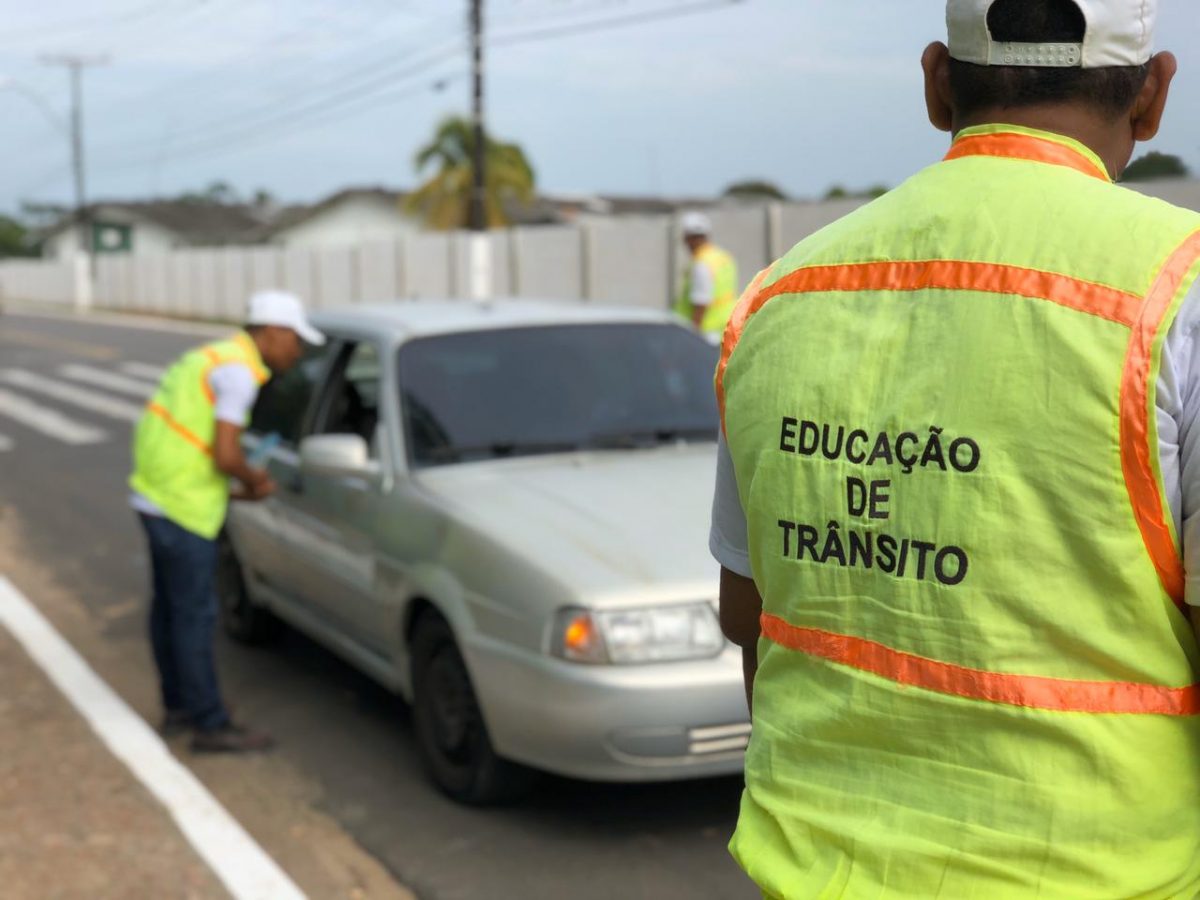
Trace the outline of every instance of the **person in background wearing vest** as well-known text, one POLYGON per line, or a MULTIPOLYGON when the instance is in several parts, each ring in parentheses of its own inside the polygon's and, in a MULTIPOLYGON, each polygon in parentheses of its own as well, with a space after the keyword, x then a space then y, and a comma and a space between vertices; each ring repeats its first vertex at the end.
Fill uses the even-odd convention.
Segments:
POLYGON ((683 274, 681 290, 675 306, 676 313, 715 341, 719 339, 732 312, 739 288, 736 262, 731 255, 711 242, 712 223, 704 213, 692 211, 681 216, 680 225, 684 243, 691 256, 683 274))
POLYGON ((232 499, 256 501, 269 497, 276 487, 265 470, 248 466, 239 441, 260 389, 272 374, 287 371, 301 359, 304 343, 321 345, 325 337, 308 323, 299 298, 280 291, 264 291, 251 297, 245 329, 231 338, 191 350, 168 369, 134 432, 131 506, 137 511, 148 539, 153 579, 150 634, 165 713, 162 730, 169 735, 193 729, 193 752, 242 752, 266 749, 272 743, 269 735, 234 724, 220 696, 213 652, 217 604, 214 586, 218 534, 224 525, 232 479, 238 483, 232 499))
POLYGON ((738 304, 725 335, 716 386, 724 424, 710 546, 722 565, 721 614, 726 635, 742 647, 753 725, 733 854, 766 897, 1131 898, 1196 897, 1200 889, 1200 660, 1188 608, 1200 602, 1192 572, 1200 571, 1200 346, 1200 216, 1114 185, 1140 142, 1156 136, 1176 66, 1174 56, 1152 53, 1156 0, 949 0, 949 46, 933 43, 922 58, 929 118, 954 137, 947 159, 803 242, 758 277, 738 304))

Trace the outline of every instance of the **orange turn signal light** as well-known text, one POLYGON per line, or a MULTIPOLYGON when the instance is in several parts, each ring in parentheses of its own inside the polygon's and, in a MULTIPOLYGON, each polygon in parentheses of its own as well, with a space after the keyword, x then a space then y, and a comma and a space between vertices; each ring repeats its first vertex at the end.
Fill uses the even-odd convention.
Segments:
POLYGON ((585 653, 593 648, 595 641, 595 629, 590 616, 586 614, 580 614, 567 624, 564 636, 564 644, 567 649, 581 653, 585 653))

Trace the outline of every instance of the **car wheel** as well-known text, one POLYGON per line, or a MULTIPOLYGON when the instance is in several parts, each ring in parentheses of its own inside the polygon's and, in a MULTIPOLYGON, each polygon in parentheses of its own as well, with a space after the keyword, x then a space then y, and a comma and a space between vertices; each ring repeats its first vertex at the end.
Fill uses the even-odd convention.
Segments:
POLYGON ((222 627, 227 634, 240 642, 250 644, 262 644, 278 635, 280 622, 267 610, 253 603, 246 588, 244 574, 231 542, 227 536, 222 535, 218 543, 218 557, 216 583, 222 627))
POLYGON ((419 751, 428 774, 442 791, 456 801, 474 805, 492 805, 517 799, 528 791, 535 779, 532 770, 503 759, 495 754, 464 662, 449 625, 439 616, 428 612, 417 624, 411 646, 413 685, 413 716, 419 751))

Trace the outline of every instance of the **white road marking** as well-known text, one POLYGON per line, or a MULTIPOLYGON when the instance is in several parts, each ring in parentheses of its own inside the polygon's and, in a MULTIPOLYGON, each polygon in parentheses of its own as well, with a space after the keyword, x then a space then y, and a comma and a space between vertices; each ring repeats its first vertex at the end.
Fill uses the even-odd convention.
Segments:
POLYGON ((100 678, 30 602, 6 578, 0 577, 0 621, 82 716, 107 747, 166 808, 189 843, 206 862, 236 900, 304 900, 299 888, 186 767, 173 757, 156 733, 100 678))
POLYGON ((71 364, 59 367, 59 373, 67 378, 143 398, 149 398, 156 390, 156 384, 139 380, 87 365, 71 364))
POLYGON ((13 308, 14 321, 18 317, 60 321, 67 320, 76 325, 98 325, 133 330, 146 330, 170 333, 217 337, 229 335, 241 325, 232 322, 226 325, 191 322, 178 319, 133 314, 92 311, 83 316, 70 312, 22 304, 13 308))
POLYGON ((12 450, 15 445, 13 439, 3 434, 0 434, 0 452, 6 452, 12 450))
POLYGON ((24 369, 2 369, 0 373, 1 382, 55 398, 107 417, 135 422, 141 417, 142 407, 98 392, 78 387, 24 369))
POLYGON ((120 369, 126 373, 136 377, 149 379, 156 382, 165 374, 166 368, 133 361, 127 361, 120 364, 120 369))
POLYGON ((108 436, 104 430, 75 421, 26 397, 0 388, 0 416, 5 416, 43 434, 72 445, 80 445, 100 443, 106 440, 108 436))

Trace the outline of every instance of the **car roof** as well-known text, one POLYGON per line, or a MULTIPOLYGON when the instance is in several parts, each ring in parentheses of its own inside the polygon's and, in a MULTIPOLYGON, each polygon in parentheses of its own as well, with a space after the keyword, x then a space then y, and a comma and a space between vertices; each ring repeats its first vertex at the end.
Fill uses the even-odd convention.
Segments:
POLYGON ((505 298, 485 301, 458 299, 421 300, 399 300, 388 303, 359 304, 314 312, 311 318, 316 327, 333 331, 342 330, 365 331, 404 339, 434 335, 509 328, 575 324, 674 323, 681 321, 665 309, 661 310, 596 306, 568 300, 551 301, 518 300, 505 298))

